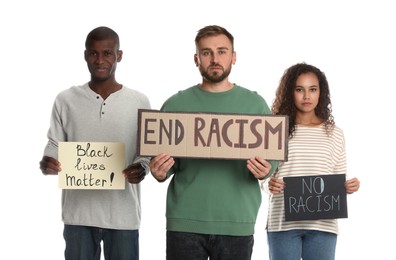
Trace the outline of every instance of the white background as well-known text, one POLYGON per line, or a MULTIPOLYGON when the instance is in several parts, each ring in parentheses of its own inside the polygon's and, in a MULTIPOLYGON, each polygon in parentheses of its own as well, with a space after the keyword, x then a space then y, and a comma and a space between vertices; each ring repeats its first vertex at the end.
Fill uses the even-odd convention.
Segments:
MULTIPOLYGON (((337 259, 389 259, 394 251, 395 220, 392 212, 395 180, 394 159, 395 72, 396 46, 395 33, 396 15, 390 1, 242 1, 224 0, 178 1, 174 0, 130 1, 66 1, 22 0, 4 2, 0 10, 1 88, 1 181, 0 195, 1 203, 1 256, 9 255, 6 259, 63 259, 64 246, 60 207, 60 191, 57 186, 57 177, 43 177, 38 166, 45 145, 51 109, 56 94, 73 85, 79 85, 89 80, 89 75, 83 56, 85 36, 94 27, 105 25, 115 29, 119 34, 124 55, 118 66, 117 77, 119 82, 145 93, 150 99, 153 108, 159 109, 165 99, 176 92, 200 82, 200 75, 193 61, 195 34, 201 27, 212 24, 224 26, 234 35, 237 60, 230 77, 231 81, 260 93, 271 104, 280 78, 286 68, 296 63, 304 61, 317 66, 325 72, 330 84, 335 121, 345 131, 349 174, 361 178, 361 188, 359 192, 348 197, 349 218, 339 220, 341 232, 338 238, 337 259)), ((165 259, 165 199, 167 183, 157 183, 150 175, 142 183, 143 206, 140 239, 141 260, 165 259)), ((268 259, 265 226, 267 195, 263 193, 263 201, 257 221, 253 259, 268 259)))

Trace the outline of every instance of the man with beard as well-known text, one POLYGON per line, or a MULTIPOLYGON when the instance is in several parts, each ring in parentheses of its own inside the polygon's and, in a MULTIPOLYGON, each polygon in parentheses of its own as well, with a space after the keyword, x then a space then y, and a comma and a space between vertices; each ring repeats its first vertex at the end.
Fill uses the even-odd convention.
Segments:
MULTIPOLYGON (((203 159, 191 158, 174 158, 166 154, 159 154, 151 160, 149 165, 152 174, 160 183, 173 175, 168 188, 166 213, 167 223, 167 260, 224 259, 242 260, 251 259, 254 240, 253 236, 255 223, 261 200, 261 194, 258 180, 269 177, 276 167, 275 162, 268 162, 258 155, 248 160, 203 159)), ((236 55, 233 36, 224 28, 215 25, 205 27, 199 30, 195 38, 196 50, 194 60, 202 76, 202 82, 175 94, 165 101, 161 110, 166 111, 250 114, 270 114, 270 110, 265 100, 257 93, 232 83, 228 79, 232 66, 236 61, 236 55)))

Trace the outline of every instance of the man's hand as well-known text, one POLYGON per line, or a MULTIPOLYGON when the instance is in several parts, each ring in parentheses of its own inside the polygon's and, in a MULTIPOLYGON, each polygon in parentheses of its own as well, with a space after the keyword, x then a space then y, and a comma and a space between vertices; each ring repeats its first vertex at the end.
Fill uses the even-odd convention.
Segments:
POLYGON ((255 157, 248 160, 247 161, 247 167, 254 177, 261 180, 265 179, 269 173, 271 169, 271 165, 269 162, 258 156, 255 157))
POLYGON ((145 174, 145 169, 142 167, 140 163, 136 163, 129 166, 125 169, 124 168, 123 173, 127 181, 132 184, 137 184, 141 182, 145 177, 146 173, 145 174))
POLYGON ((40 169, 44 175, 57 175, 61 170, 61 165, 59 161, 51 157, 45 156, 43 156, 43 157, 39 164, 40 164, 40 169))
POLYGON ((154 178, 158 180, 159 181, 163 181, 166 179, 167 175, 166 176, 167 172, 171 169, 175 162, 173 158, 167 154, 163 153, 162 153, 151 159, 149 164, 150 170, 154 178))

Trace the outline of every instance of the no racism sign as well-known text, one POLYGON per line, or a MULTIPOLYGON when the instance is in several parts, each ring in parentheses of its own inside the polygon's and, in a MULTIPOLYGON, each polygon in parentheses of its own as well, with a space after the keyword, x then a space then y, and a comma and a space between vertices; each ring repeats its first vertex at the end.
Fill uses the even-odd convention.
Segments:
POLYGON ((298 220, 306 220, 325 219, 344 218, 348 218, 347 209, 347 199, 345 186, 346 174, 331 174, 329 175, 306 176, 292 177, 284 177, 285 186, 284 193, 285 217, 285 221, 298 220))
POLYGON ((272 160, 287 161, 288 127, 288 119, 286 116, 264 115, 228 114, 198 113, 169 112, 142 109, 138 111, 138 154, 141 156, 155 156, 161 153, 166 153, 174 157, 209 158, 234 159, 247 159, 256 156, 260 156, 268 160, 272 160))

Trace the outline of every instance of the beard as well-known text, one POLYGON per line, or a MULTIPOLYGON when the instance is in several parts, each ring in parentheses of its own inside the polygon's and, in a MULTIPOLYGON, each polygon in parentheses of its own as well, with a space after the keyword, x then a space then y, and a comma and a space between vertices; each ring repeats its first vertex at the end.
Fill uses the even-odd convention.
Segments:
POLYGON ((231 63, 228 68, 229 69, 223 69, 225 68, 220 65, 216 64, 211 64, 206 70, 201 66, 199 66, 199 71, 203 78, 210 82, 214 83, 218 83, 222 81, 228 77, 231 71, 231 63), (210 73, 209 71, 210 66, 214 66, 220 67, 222 68, 222 72, 216 71, 210 73))

